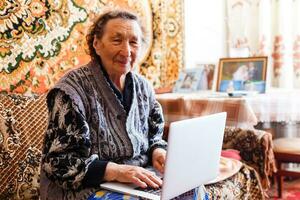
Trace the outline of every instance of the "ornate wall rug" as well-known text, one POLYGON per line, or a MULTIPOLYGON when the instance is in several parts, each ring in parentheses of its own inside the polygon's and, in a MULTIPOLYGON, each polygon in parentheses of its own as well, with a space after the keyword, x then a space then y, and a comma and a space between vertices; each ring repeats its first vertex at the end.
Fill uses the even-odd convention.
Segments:
POLYGON ((87 53, 87 47, 85 41, 85 36, 89 26, 96 17, 108 9, 115 8, 126 8, 135 11, 140 17, 145 25, 149 46, 143 53, 138 70, 150 80, 156 87, 172 85, 177 78, 178 72, 182 67, 183 62, 182 15, 182 1, 170 0, 126 0, 51 0, 33 0, 29 1, 21 0, 1 0, 0 6, 0 91, 4 92, 25 93, 43 93, 53 86, 58 79, 69 70, 80 66, 87 63, 90 59, 87 53))

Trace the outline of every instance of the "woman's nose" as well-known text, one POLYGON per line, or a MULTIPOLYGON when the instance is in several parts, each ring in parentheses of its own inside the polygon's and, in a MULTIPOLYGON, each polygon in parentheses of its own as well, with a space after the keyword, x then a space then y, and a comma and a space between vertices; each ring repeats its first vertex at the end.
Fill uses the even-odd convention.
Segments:
POLYGON ((129 57, 131 54, 131 48, 129 43, 128 42, 124 42, 124 43, 121 48, 121 55, 126 56, 124 57, 129 57))

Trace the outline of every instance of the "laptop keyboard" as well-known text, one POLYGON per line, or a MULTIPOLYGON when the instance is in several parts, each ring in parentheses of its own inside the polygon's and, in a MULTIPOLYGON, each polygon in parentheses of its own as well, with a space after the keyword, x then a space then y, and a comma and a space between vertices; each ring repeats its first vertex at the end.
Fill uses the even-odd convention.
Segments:
POLYGON ((138 187, 134 189, 142 191, 149 193, 157 195, 161 195, 162 189, 160 188, 153 188, 149 187, 145 188, 138 187))

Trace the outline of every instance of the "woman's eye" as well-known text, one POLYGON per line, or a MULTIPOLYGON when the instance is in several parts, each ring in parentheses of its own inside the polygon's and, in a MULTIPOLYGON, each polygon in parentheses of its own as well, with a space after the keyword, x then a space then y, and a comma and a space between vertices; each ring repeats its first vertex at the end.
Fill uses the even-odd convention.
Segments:
POLYGON ((138 42, 136 41, 130 41, 130 44, 137 46, 138 44, 138 42))
POLYGON ((121 39, 113 39, 113 42, 116 43, 120 43, 121 41, 121 39))

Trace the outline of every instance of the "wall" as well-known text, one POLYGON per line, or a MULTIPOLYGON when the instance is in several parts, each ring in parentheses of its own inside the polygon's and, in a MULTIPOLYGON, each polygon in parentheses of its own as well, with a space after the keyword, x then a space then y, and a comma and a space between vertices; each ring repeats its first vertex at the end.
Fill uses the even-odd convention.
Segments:
POLYGON ((190 68, 195 67, 196 63, 218 63, 219 58, 222 57, 226 54, 225 46, 226 38, 225 40, 224 13, 224 7, 225 5, 224 0, 199 0, 195 1, 187 0, 184 2, 185 42, 185 51, 184 55, 185 59, 185 67, 190 68))

